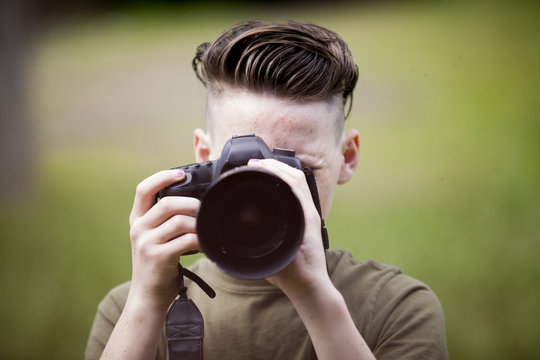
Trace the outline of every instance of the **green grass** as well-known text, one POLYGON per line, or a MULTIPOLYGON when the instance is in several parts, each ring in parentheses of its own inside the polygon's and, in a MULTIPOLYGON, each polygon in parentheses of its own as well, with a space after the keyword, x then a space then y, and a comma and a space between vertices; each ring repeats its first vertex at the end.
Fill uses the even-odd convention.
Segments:
POLYGON ((0 358, 17 359, 81 357, 97 304, 111 287, 130 278, 130 252, 127 222, 135 186, 141 179, 158 170, 192 161, 190 146, 192 127, 201 126, 203 95, 189 71, 189 61, 194 47, 233 23, 247 17, 291 18, 321 23, 337 31, 349 42, 360 68, 361 80, 348 126, 358 128, 361 134, 361 160, 357 175, 349 184, 338 188, 328 224, 332 246, 351 249, 356 257, 394 264, 433 287, 445 309, 450 357, 456 359, 534 359, 540 337, 540 267, 537 260, 540 256, 540 163, 538 95, 540 91, 540 47, 537 43, 540 28, 533 5, 477 4, 455 4, 311 9, 280 9, 271 12, 254 9, 177 9, 172 11, 135 9, 56 26, 40 38, 33 61, 31 101, 41 148, 35 184, 28 197, 0 207, 0 324, 0 358), (162 85, 165 91, 141 93, 146 87, 159 90, 162 85), (179 85, 170 88, 167 80, 179 85))

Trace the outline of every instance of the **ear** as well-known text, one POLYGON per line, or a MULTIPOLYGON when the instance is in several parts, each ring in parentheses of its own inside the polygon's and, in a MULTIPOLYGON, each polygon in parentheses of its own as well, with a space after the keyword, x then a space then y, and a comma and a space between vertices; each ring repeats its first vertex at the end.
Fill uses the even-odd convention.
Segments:
POLYGON ((196 162, 203 162, 208 161, 211 153, 210 141, 209 137, 202 129, 198 128, 194 130, 193 138, 193 142, 195 157, 196 162))
POLYGON ((343 184, 351 179, 358 165, 360 148, 359 145, 359 134, 357 130, 353 129, 346 135, 344 141, 342 151, 343 161, 341 166, 340 173, 338 180, 338 184, 343 184))

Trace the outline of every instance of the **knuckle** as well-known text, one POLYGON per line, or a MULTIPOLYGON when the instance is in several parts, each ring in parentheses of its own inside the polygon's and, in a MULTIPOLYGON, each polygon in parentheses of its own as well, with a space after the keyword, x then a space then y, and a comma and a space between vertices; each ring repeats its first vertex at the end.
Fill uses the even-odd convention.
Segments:
POLYGON ((189 198, 190 200, 190 206, 195 209, 198 208, 201 202, 199 199, 195 198, 189 198))
POLYGON ((193 233, 189 233, 187 234, 186 235, 186 241, 189 248, 199 248, 198 239, 198 238, 197 234, 193 233))
POLYGON ((185 221, 183 217, 179 215, 176 215, 171 218, 171 222, 172 226, 176 229, 182 228, 185 224, 185 221))
POLYGON ((178 197, 173 196, 169 197, 163 197, 158 203, 159 208, 160 206, 160 211, 167 213, 174 213, 191 214, 195 212, 198 208, 200 204, 200 200, 195 198, 185 197, 178 197))
POLYGON ((136 188, 136 194, 139 195, 143 195, 149 192, 149 186, 148 186, 146 181, 143 181, 137 185, 136 188))
POLYGON ((295 168, 292 168, 292 173, 295 178, 296 179, 300 181, 305 179, 305 176, 303 171, 299 169, 295 168))
POLYGON ((135 208, 133 208, 128 218, 128 223, 130 227, 130 228, 136 225, 140 221, 141 217, 136 212, 135 208))
POLYGON ((132 226, 130 228, 130 237, 132 241, 132 242, 139 238, 140 233, 139 226, 137 226, 137 222, 134 222, 132 226))
POLYGON ((139 258, 146 259, 153 258, 155 255, 154 247, 150 243, 146 241, 142 241, 142 242, 136 244, 136 245, 134 249, 135 252, 139 258))
POLYGON ((163 197, 158 203, 159 206, 161 210, 165 212, 169 212, 174 210, 174 204, 175 202, 173 198, 171 197, 163 197))
POLYGON ((195 214, 199 207, 201 202, 199 199, 194 198, 190 198, 190 200, 188 204, 188 209, 190 214, 195 215, 195 214))
POLYGON ((189 246, 193 245, 196 241, 197 239, 197 235, 193 233, 187 233, 183 236, 185 236, 185 241, 189 246))

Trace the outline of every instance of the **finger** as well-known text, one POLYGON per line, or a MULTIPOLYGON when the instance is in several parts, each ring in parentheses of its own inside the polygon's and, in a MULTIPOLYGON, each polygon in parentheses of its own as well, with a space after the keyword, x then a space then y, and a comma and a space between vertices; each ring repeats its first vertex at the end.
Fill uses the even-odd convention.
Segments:
POLYGON ((195 217, 200 204, 200 200, 189 197, 168 196, 163 198, 156 204, 146 212, 143 216, 139 218, 137 225, 145 229, 152 229, 159 226, 175 215, 183 215, 193 217, 195 217))
POLYGON ((168 253, 172 257, 177 258, 188 251, 195 250, 202 252, 202 249, 200 248, 197 235, 193 233, 188 233, 170 240, 170 241, 160 245, 160 250, 168 253))
POLYGON ((166 221, 158 227, 154 229, 150 232, 149 236, 155 243, 160 244, 165 243, 173 239, 185 234, 192 233, 196 233, 196 220, 194 217, 181 215, 175 215, 166 221))
POLYGON ((258 168, 269 171, 280 177, 282 179, 288 184, 299 197, 307 199, 311 199, 311 193, 307 184, 304 173, 300 169, 294 168, 284 163, 274 159, 252 159, 248 162, 248 166, 258 168))
POLYGON ((298 198, 300 201, 305 214, 306 220, 311 219, 319 220, 320 218, 317 210, 303 171, 292 167, 284 163, 274 159, 269 159, 255 160, 253 159, 248 162, 248 166, 259 168, 273 173, 278 176, 290 186, 293 192, 298 198))
POLYGON ((147 178, 137 185, 135 197, 130 219, 130 226, 134 220, 144 214, 154 205, 155 199, 155 194, 163 188, 185 178, 185 173, 181 170, 173 169, 175 170, 167 170, 159 172, 147 178))

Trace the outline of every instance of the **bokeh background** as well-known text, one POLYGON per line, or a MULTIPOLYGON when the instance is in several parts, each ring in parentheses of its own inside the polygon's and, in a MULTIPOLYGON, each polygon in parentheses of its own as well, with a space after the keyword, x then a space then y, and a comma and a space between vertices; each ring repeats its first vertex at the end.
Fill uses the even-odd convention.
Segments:
POLYGON ((53 0, 36 12, 30 26, 17 26, 18 2, 13 0, 2 16, 3 42, 2 67, 2 202, 0 206, 0 359, 81 359, 97 305, 110 288, 130 278, 130 250, 127 221, 136 184, 152 172, 192 162, 192 129, 204 126, 204 89, 193 75, 190 64, 196 45, 210 40, 232 24, 250 18, 309 21, 329 27, 342 35, 351 47, 361 74, 348 127, 359 129, 361 136, 361 162, 355 179, 338 189, 328 224, 332 246, 351 249, 356 257, 399 265, 404 272, 429 284, 439 297, 445 310, 450 357, 454 359, 538 359, 540 339, 540 110, 540 11, 534 2, 311 2, 146 2, 138 1, 60 2, 57 12, 53 0))

